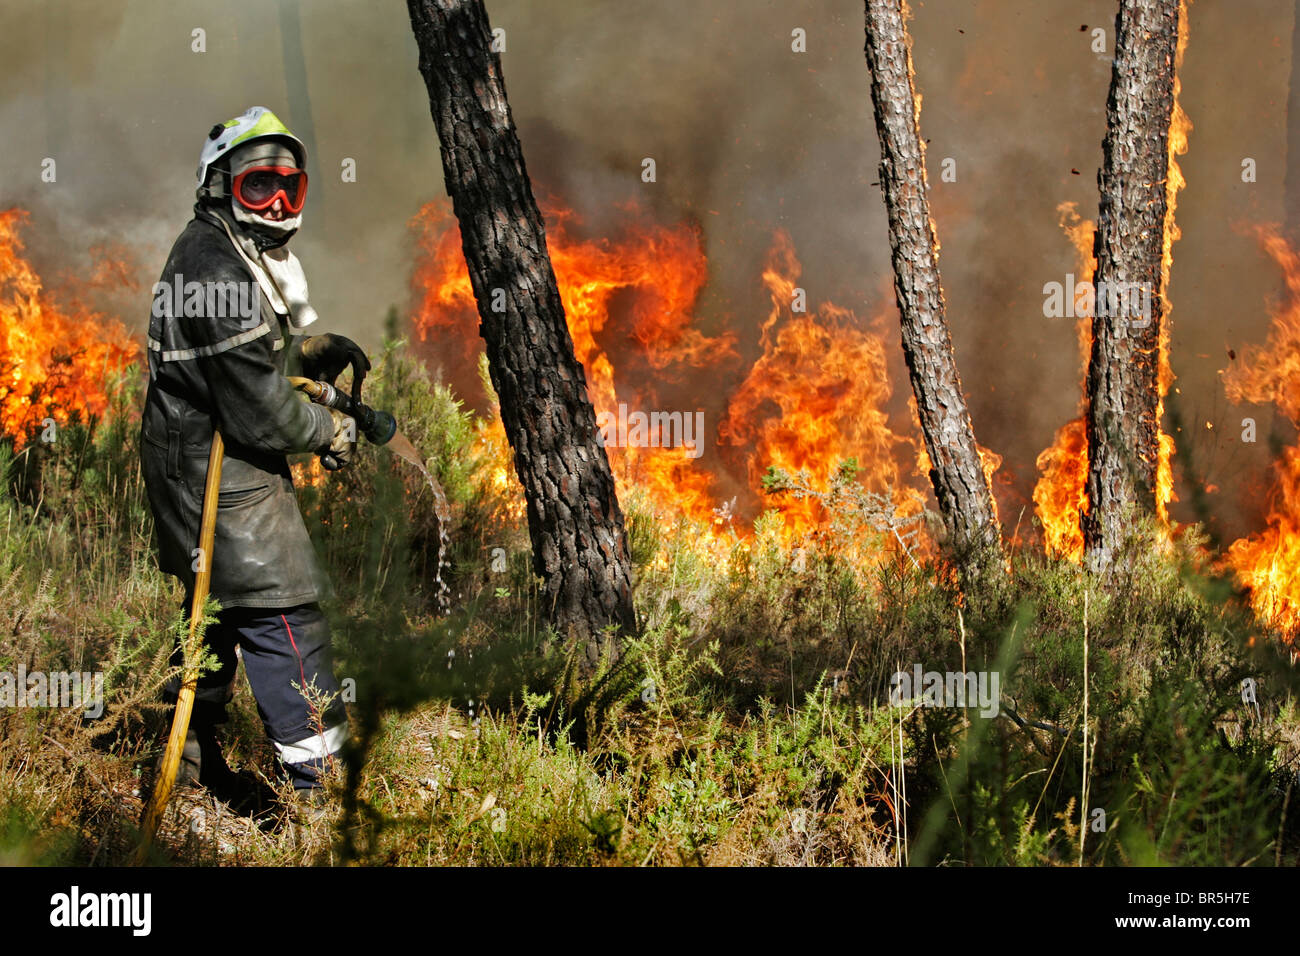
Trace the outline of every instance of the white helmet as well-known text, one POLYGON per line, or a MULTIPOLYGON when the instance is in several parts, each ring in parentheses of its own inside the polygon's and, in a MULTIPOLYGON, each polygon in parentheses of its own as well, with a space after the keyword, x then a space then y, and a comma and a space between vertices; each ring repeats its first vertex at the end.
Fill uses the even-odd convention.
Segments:
POLYGON ((287 142, 292 150, 297 154, 300 167, 306 162, 306 146, 266 107, 254 106, 239 116, 224 123, 213 126, 209 132, 201 150, 197 172, 197 192, 200 197, 228 195, 225 190, 214 190, 206 184, 212 165, 237 147, 259 139, 273 138, 287 142))

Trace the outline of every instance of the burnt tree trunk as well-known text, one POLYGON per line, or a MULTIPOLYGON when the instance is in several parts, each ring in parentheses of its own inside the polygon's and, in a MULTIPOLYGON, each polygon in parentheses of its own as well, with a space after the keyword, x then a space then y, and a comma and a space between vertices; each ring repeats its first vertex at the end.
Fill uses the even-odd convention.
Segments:
POLYGON ((1103 144, 1103 166, 1099 173, 1100 204, 1095 239, 1095 300, 1092 324, 1093 341, 1088 374, 1088 509, 1082 519, 1087 567, 1102 573, 1115 569, 1136 515, 1155 513, 1160 424, 1158 420, 1160 331, 1163 319, 1162 257, 1166 226, 1170 126, 1174 101, 1174 75, 1179 22, 1179 0, 1121 0, 1117 21, 1114 64, 1107 106, 1107 131, 1103 144))
POLYGON ((881 151, 879 176, 887 208, 896 294, 900 315, 903 348, 931 469, 930 478, 951 545, 961 565, 968 570, 987 566, 1000 549, 1000 535, 989 486, 983 470, 952 347, 938 265, 938 244, 928 204, 928 185, 912 80, 911 57, 901 0, 866 0, 866 57, 871 77, 871 92, 881 151))
POLYGON ((589 661, 594 662, 602 629, 613 623, 629 634, 635 630, 628 543, 607 455, 600 442, 582 365, 577 361, 547 247, 544 225, 531 188, 506 96, 499 56, 490 49, 492 38, 483 0, 408 0, 409 12, 440 143, 446 185, 460 226, 463 248, 479 311, 492 382, 498 394, 503 423, 525 496, 535 572, 543 579, 545 608, 560 635, 585 642, 589 661))

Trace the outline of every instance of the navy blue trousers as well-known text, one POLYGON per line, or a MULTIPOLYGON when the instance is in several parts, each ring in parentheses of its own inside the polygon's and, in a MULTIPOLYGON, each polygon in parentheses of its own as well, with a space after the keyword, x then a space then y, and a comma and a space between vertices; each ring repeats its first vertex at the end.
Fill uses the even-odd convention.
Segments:
MULTIPOLYGON (((237 671, 236 647, 240 652, 261 720, 297 790, 319 787, 318 773, 341 747, 346 735, 346 715, 332 667, 329 626, 318 604, 273 609, 238 607, 225 608, 205 633, 204 642, 219 660, 218 668, 199 677, 192 724, 197 730, 224 722, 237 671), (322 696, 334 698, 323 713, 314 705, 322 696), (317 692, 309 699, 301 690, 314 686, 317 692)), ((166 697, 174 701, 179 689, 178 677, 166 687, 166 697)), ((173 651, 172 664, 179 665, 183 656, 179 646, 173 651)))

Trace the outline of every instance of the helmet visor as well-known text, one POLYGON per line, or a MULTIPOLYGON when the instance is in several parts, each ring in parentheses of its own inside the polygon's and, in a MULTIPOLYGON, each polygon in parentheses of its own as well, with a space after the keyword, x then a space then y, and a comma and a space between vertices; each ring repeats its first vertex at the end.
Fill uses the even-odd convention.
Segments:
POLYGON ((253 166, 239 173, 233 180, 233 192, 236 199, 246 208, 253 211, 262 211, 272 206, 277 198, 282 199, 285 208, 288 212, 296 214, 303 208, 307 187, 307 176, 305 171, 294 167, 276 166, 253 166))

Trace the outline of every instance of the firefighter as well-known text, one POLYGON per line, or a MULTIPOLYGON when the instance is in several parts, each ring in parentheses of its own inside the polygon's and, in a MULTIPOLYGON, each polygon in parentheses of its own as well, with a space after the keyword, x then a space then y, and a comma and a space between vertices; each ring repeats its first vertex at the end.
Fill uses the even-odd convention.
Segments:
MULTIPOLYGON (((222 758, 216 727, 225 721, 240 652, 262 722, 297 795, 317 804, 322 793, 320 775, 346 739, 346 717, 331 664, 329 628, 319 604, 332 593, 299 512, 286 456, 295 453, 331 454, 345 466, 355 446, 355 423, 337 411, 306 402, 285 379, 288 373, 331 382, 349 365, 357 383, 371 367, 360 347, 342 335, 303 335, 316 318, 301 264, 284 246, 299 228, 307 189, 306 148, 268 109, 256 107, 208 132, 200 154, 194 216, 177 239, 155 288, 148 335, 149 384, 141 429, 142 468, 156 527, 161 568, 191 589, 201 561, 210 562, 212 595, 223 609, 204 637, 219 666, 200 677, 179 780, 228 792, 235 777, 222 758), (196 554, 209 448, 214 429, 219 429, 226 445, 212 555, 196 554)), ((166 693, 173 702, 180 685, 176 679, 166 693)))

